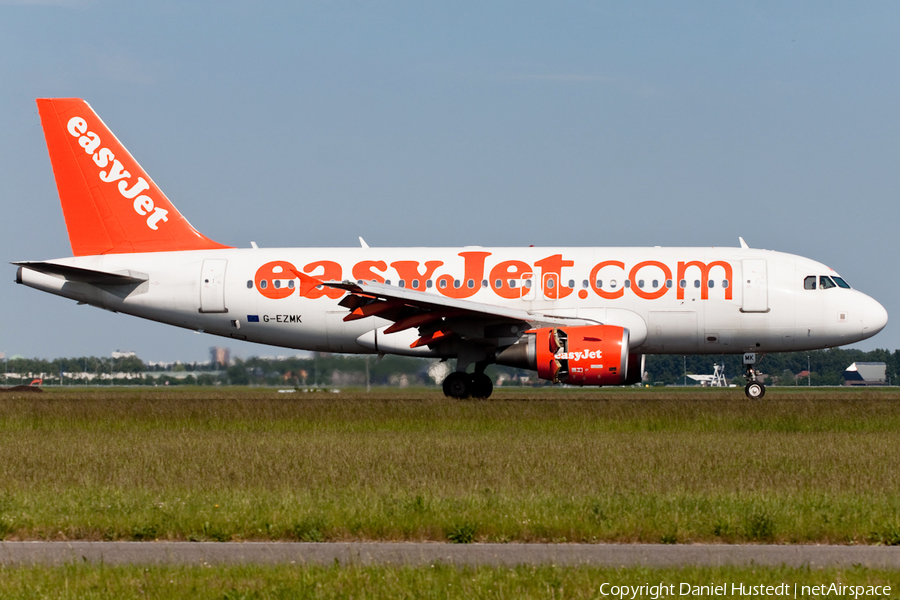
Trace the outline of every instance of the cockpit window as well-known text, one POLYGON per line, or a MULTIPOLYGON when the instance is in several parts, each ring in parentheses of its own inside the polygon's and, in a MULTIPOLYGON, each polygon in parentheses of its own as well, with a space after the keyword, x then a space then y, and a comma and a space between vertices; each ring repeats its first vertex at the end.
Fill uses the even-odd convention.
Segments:
POLYGON ((817 276, 807 276, 804 280, 804 290, 815 290, 816 286, 817 276))
POLYGON ((851 288, 842 277, 834 276, 833 279, 838 286, 839 287, 845 289, 851 289, 851 288))
POLYGON ((820 289, 827 289, 831 288, 836 287, 836 284, 832 281, 830 277, 824 276, 820 276, 819 279, 820 289))

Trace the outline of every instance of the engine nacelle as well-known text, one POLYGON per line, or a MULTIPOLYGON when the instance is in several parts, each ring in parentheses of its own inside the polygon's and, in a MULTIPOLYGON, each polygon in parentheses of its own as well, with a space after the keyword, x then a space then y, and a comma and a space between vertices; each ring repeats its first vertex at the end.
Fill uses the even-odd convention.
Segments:
POLYGON ((629 352, 629 329, 610 325, 593 325, 552 328, 543 328, 529 331, 515 344, 504 349, 495 359, 498 364, 537 371, 539 377, 558 383, 577 385, 627 385, 638 383, 642 378, 640 354, 629 352))
POLYGON ((535 345, 537 364, 537 370, 539 377, 552 381, 577 385, 622 385, 628 377, 629 333, 627 329, 614 326, 597 325, 563 328, 548 328, 540 329, 535 332, 535 345))

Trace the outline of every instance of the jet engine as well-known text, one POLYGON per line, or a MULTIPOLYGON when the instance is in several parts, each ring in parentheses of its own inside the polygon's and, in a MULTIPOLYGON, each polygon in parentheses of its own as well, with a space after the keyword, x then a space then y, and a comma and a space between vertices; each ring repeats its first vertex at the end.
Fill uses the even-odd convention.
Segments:
POLYGON ((558 383, 565 383, 573 385, 626 385, 639 382, 641 377, 640 366, 640 355, 629 352, 629 330, 621 327, 606 325, 544 328, 529 331, 515 344, 503 350, 497 357, 497 363, 537 371, 539 377, 558 383))

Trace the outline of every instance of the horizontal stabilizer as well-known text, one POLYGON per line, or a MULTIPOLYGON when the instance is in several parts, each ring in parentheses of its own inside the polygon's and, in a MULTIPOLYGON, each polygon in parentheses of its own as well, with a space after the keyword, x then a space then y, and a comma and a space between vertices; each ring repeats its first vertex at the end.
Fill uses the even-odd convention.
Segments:
POLYGON ((118 286, 139 284, 149 280, 149 275, 132 271, 122 273, 115 273, 82 268, 54 263, 34 261, 36 262, 17 262, 11 263, 18 266, 51 275, 60 276, 67 280, 81 282, 93 285, 118 286))

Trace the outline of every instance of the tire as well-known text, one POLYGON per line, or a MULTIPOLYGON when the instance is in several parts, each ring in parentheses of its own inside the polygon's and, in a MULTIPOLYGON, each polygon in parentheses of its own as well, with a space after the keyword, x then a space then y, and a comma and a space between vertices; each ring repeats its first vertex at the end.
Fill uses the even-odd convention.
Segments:
POLYGON ((765 393, 765 386, 761 382, 753 380, 748 383, 745 388, 745 393, 748 398, 754 400, 758 400, 764 397, 765 393))
POLYGON ((472 374, 470 383, 471 389, 471 396, 475 398, 484 399, 488 398, 492 394, 493 388, 493 383, 489 376, 482 373, 480 374, 472 374))
POLYGON ((471 388, 470 377, 467 373, 454 372, 446 377, 442 385, 445 396, 457 399, 463 399, 469 397, 471 388))

